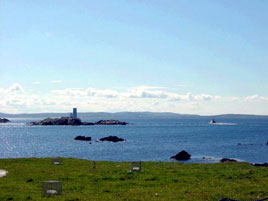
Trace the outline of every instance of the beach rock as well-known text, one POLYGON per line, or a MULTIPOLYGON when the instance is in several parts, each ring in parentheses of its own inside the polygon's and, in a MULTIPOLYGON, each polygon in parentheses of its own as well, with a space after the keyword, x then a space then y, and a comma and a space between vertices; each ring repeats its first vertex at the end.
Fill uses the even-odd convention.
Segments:
POLYGON ((252 165, 257 166, 268 167, 268 163, 266 163, 260 164, 256 163, 252 165))
POLYGON ((97 125, 126 125, 129 123, 119 121, 117 120, 101 120, 95 123, 97 125))
POLYGON ((110 136, 106 137, 99 139, 101 141, 118 142, 125 141, 125 140, 116 136, 110 136))
POLYGON ((190 154, 183 150, 184 151, 182 151, 175 155, 170 157, 170 159, 183 160, 189 160, 191 156, 190 154))
POLYGON ((231 162, 237 162, 237 161, 233 159, 223 158, 220 160, 220 163, 231 162))
POLYGON ((0 123, 6 123, 11 121, 5 118, 0 118, 0 123))
POLYGON ((77 136, 73 139, 75 140, 86 141, 91 141, 91 137, 81 136, 77 136))

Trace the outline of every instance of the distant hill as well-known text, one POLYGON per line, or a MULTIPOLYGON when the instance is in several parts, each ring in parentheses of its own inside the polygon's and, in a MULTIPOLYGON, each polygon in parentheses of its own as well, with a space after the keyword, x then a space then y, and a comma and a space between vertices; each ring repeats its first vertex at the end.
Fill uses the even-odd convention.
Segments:
MULTIPOLYGON (((193 115, 187 114, 183 114, 164 112, 130 112, 119 112, 115 113, 99 112, 81 112, 79 113, 78 114, 79 118, 84 119, 136 119, 143 118, 148 119, 159 118, 157 119, 175 118, 177 119, 186 118, 190 119, 197 118, 222 119, 252 119, 267 118, 268 120, 268 115, 259 115, 237 114, 227 114, 208 116, 193 115)), ((31 113, 14 114, 0 113, 0 117, 13 118, 45 118, 49 117, 53 118, 65 116, 69 116, 71 114, 69 113, 37 113, 29 114, 31 113)))

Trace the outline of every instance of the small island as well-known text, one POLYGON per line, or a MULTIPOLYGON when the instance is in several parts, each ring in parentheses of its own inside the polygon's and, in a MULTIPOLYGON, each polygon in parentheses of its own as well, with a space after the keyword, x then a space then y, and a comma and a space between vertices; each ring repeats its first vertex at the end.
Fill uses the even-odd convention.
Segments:
POLYGON ((92 125, 126 125, 129 123, 116 120, 102 120, 95 122, 82 122, 81 119, 77 118, 77 109, 75 108, 73 108, 73 113, 71 113, 69 117, 51 118, 47 118, 43 120, 31 122, 27 124, 33 126, 39 125, 38 126, 54 125, 77 126, 83 125, 85 126, 92 125))
POLYGON ((28 125, 34 126, 39 125, 43 126, 50 125, 57 125, 74 126, 80 126, 97 125, 125 125, 129 124, 127 122, 123 122, 116 120, 102 120, 95 122, 83 122, 78 118, 74 119, 70 117, 62 117, 60 118, 47 118, 43 120, 39 121, 30 122, 28 125))
POLYGON ((5 118, 0 118, 0 123, 6 123, 11 121, 5 118))

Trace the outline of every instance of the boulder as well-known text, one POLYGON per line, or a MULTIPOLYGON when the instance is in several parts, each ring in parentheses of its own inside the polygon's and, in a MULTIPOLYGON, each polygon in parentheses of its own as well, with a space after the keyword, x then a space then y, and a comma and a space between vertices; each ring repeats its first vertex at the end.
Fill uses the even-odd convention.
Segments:
POLYGON ((77 136, 73 139, 76 140, 87 141, 91 141, 91 137, 81 136, 77 136))
POLYGON ((183 160, 189 160, 191 156, 190 154, 183 150, 184 151, 182 151, 175 155, 170 157, 170 159, 183 160))
POLYGON ((126 125, 129 123, 119 121, 117 120, 101 120, 95 123, 97 125, 126 125))
POLYGON ((107 136, 109 137, 105 137, 98 140, 102 141, 106 141, 115 142, 125 141, 125 140, 116 136, 107 136))
POLYGON ((220 163, 231 162, 237 162, 237 160, 225 158, 222 158, 220 161, 220 163))
POLYGON ((6 123, 11 121, 5 118, 1 119, 3 118, 0 118, 0 123, 6 123))

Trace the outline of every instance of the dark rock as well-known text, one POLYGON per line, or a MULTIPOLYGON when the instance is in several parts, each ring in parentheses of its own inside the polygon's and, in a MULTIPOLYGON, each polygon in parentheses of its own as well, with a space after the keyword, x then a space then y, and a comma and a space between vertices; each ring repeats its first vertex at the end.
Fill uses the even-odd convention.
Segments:
POLYGON ((237 161, 233 159, 223 158, 220 160, 220 163, 231 162, 237 162, 237 161))
POLYGON ((62 118, 57 118, 51 119, 53 118, 47 118, 43 120, 39 121, 31 122, 30 125, 80 125, 82 124, 80 119, 79 118, 75 119, 73 119, 69 117, 60 117, 62 118))
POLYGON ((266 144, 267 146, 268 144, 268 140, 266 144))
POLYGON ((6 123, 11 121, 5 118, 1 119, 3 118, 0 118, 0 123, 6 123))
POLYGON ((97 125, 126 125, 129 123, 119 121, 117 120, 101 120, 95 123, 97 125))
POLYGON ((106 141, 115 142, 125 141, 125 140, 116 136, 107 136, 109 137, 105 137, 98 140, 102 141, 106 141))
POLYGON ((87 141, 91 141, 91 137, 79 136, 78 136, 74 138, 74 140, 87 141))
POLYGON ((76 119, 69 119, 68 121, 68 125, 81 125, 82 123, 80 119, 78 118, 76 119))
POLYGON ((256 163, 252 165, 257 166, 268 167, 268 163, 266 163, 260 164, 256 163))
POLYGON ((184 151, 182 151, 175 155, 171 157, 170 158, 170 159, 183 160, 189 160, 191 156, 190 154, 183 150, 184 151))
POLYGON ((33 182, 33 179, 29 179, 25 182, 30 183, 28 182, 33 182))

